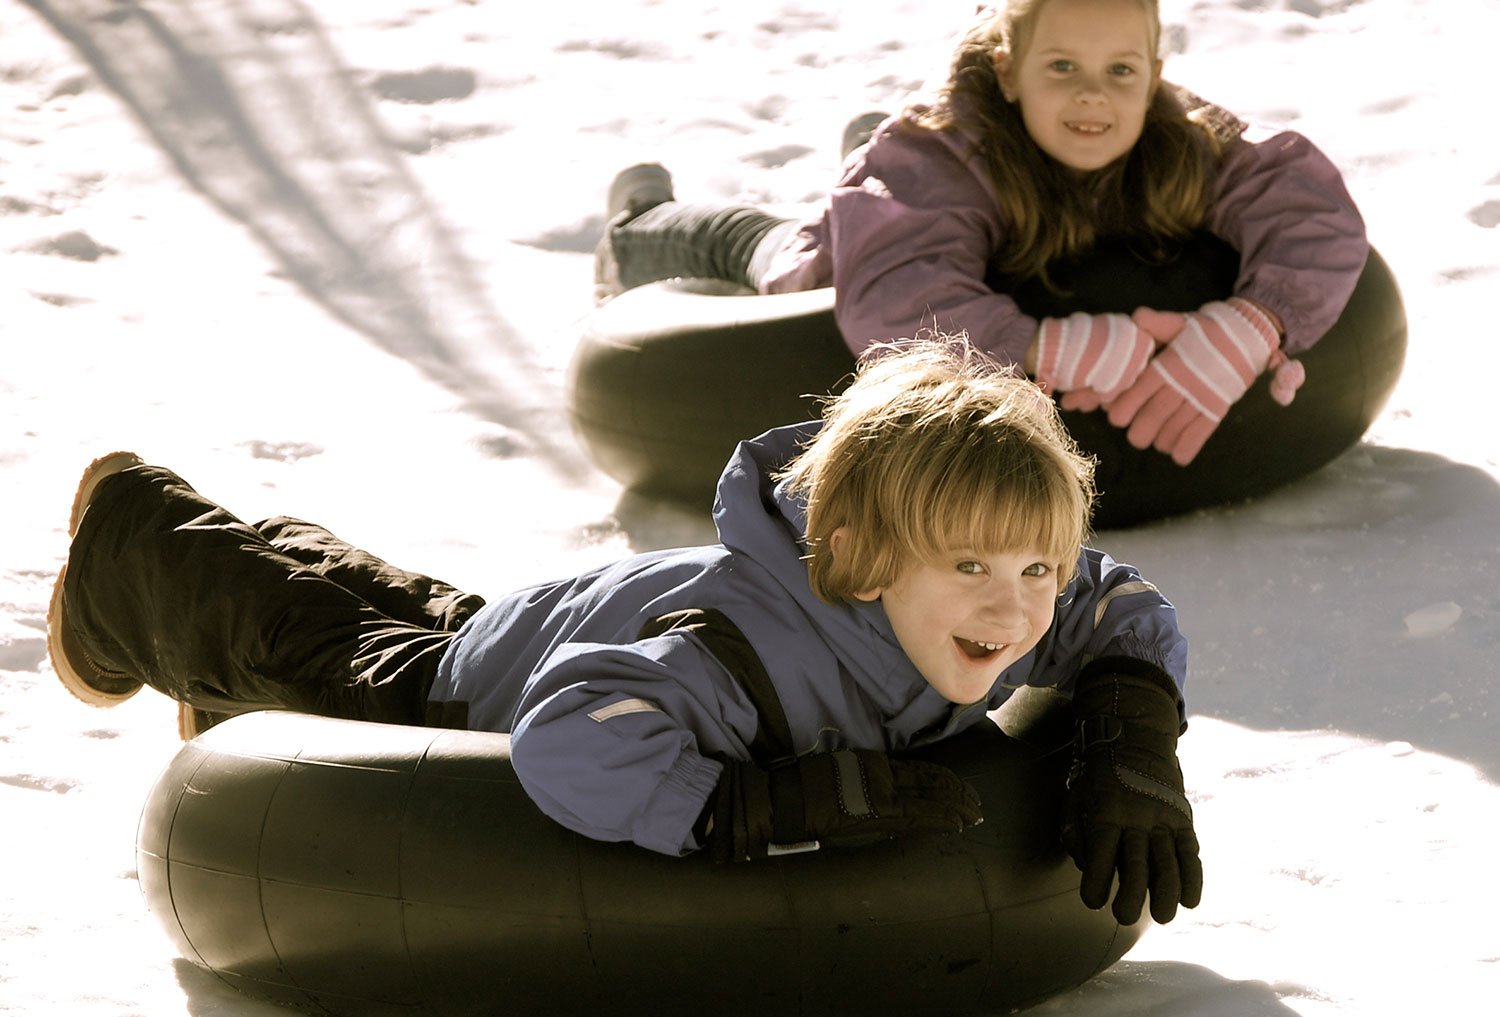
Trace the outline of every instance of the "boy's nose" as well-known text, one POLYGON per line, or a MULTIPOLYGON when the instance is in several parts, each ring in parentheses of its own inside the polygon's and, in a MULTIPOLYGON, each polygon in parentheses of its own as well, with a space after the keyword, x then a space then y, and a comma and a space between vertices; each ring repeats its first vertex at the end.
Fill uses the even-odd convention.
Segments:
POLYGON ((997 589, 985 602, 983 609, 986 622, 1007 632, 1012 631, 1024 626, 1025 614, 1022 597, 1019 590, 997 589))

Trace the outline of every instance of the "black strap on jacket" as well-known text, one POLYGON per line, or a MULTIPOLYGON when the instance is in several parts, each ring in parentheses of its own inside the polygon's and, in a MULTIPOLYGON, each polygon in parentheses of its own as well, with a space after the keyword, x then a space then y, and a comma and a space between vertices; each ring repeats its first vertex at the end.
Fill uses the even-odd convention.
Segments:
POLYGON ((766 769, 791 761, 796 755, 789 725, 781 701, 761 660, 747 638, 729 618, 718 610, 692 608, 669 613, 650 620, 642 628, 638 638, 651 638, 676 630, 689 631, 721 664, 741 687, 756 710, 758 721, 756 734, 749 747, 754 763, 766 769))

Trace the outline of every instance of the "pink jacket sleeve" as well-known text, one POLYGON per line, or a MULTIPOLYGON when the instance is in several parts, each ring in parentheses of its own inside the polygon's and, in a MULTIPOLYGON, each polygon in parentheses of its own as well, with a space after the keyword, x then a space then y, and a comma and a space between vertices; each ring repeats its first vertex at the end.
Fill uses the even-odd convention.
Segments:
POLYGON ((1369 251, 1363 221, 1336 167, 1308 139, 1292 131, 1275 132, 1253 127, 1231 144, 1220 166, 1206 227, 1241 252, 1241 267, 1234 294, 1263 305, 1280 317, 1285 333, 1283 348, 1290 356, 1307 350, 1328 330, 1341 313, 1364 266, 1369 251))
POLYGON ((984 281, 991 256, 1005 241, 1005 233, 989 183, 962 155, 958 141, 945 132, 894 130, 888 121, 868 147, 848 164, 821 217, 805 224, 794 243, 773 263, 763 290, 776 292, 830 285, 835 286, 835 318, 847 343, 856 354, 875 342, 911 337, 926 328, 947 333, 966 332, 973 343, 1006 361, 1021 362, 1038 323, 1020 312, 1011 299, 990 289, 984 281))
MULTIPOLYGON (((1021 363, 1038 324, 1010 299, 986 286, 987 267, 1008 239, 990 180, 960 135, 898 127, 890 120, 847 166, 821 215, 803 225, 793 242, 773 262, 762 288, 766 293, 835 286, 835 319, 847 343, 856 354, 875 342, 912 336, 924 329, 967 334, 972 342, 1006 362, 1021 363)), ((1312 346, 1339 316, 1363 267, 1368 250, 1363 222, 1336 168, 1312 143, 1297 133, 1250 130, 1230 144, 1212 186, 1207 228, 1241 252, 1241 269, 1234 293, 1271 309, 1284 323, 1286 353, 1295 354, 1312 346)))

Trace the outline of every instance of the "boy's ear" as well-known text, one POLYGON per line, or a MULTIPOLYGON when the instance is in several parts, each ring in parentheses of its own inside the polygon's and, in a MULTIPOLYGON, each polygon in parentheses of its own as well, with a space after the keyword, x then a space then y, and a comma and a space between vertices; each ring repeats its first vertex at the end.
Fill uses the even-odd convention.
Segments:
POLYGON ((992 52, 992 59, 995 73, 1002 93, 1007 102, 1013 103, 1016 101, 1012 79, 1012 71, 1011 54, 1006 50, 998 48, 992 52))
MULTIPOLYGON (((837 561, 842 549, 847 553, 847 547, 846 542, 849 538, 849 526, 839 526, 828 537, 828 549, 831 556, 837 561)), ((879 599, 883 592, 884 587, 876 587, 868 590, 853 592, 853 597, 859 601, 872 602, 879 599)))

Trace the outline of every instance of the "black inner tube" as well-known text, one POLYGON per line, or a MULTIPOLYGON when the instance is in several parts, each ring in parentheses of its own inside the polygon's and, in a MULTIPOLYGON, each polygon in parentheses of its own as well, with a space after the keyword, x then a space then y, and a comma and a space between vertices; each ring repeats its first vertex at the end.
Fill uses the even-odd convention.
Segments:
MULTIPOLYGON (((600 469, 633 490, 710 507, 717 478, 737 442, 778 425, 815 418, 820 398, 840 390, 851 377, 855 361, 833 322, 831 290, 778 296, 706 296, 669 284, 654 284, 624 293, 588 318, 568 371, 568 412, 585 451, 600 469)), ((1191 465, 1182 468, 1155 450, 1135 450, 1102 413, 1064 412, 1064 420, 1083 450, 1097 456, 1100 497, 1093 523, 1098 530, 1123 527, 1263 494, 1316 470, 1358 441, 1388 399, 1404 363, 1407 329, 1399 287, 1383 259, 1373 250, 1341 318, 1301 357, 1308 379, 1290 407, 1279 406, 1269 395, 1269 377, 1263 376, 1231 410, 1191 465)), ((1231 294, 1239 256, 1218 238, 1198 233, 1167 261, 1143 259, 1124 244, 1107 244, 1053 273, 1062 293, 1034 283, 1013 288, 1019 305, 1034 316, 1131 311, 1142 305, 1183 312, 1231 294)))
POLYGON ((247 994, 331 1014, 492 1014, 798 1017, 897 1013, 917 1017, 1004 1013, 1073 987, 1116 961, 1138 940, 1147 922, 1122 929, 1107 908, 1091 912, 1079 900, 1079 872, 1059 845, 1058 829, 1071 719, 1062 696, 1025 688, 987 722, 913 754, 953 767, 974 785, 984 803, 985 823, 957 835, 900 838, 863 848, 721 866, 701 853, 680 859, 575 835, 540 813, 510 767, 508 735, 335 720, 290 713, 250 713, 222 723, 185 745, 153 787, 141 817, 136 861, 147 903, 183 955, 247 994))

